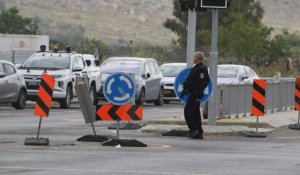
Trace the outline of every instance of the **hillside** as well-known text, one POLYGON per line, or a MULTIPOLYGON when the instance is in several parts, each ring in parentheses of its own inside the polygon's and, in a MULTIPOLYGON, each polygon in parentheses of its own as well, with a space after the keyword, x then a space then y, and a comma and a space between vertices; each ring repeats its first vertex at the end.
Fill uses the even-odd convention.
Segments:
MULTIPOLYGON (((50 26, 42 27, 42 30, 55 29, 58 23, 62 23, 80 25, 85 27, 85 37, 95 37, 102 40, 108 44, 116 44, 125 43, 132 40, 136 43, 146 42, 151 44, 170 45, 172 38, 176 38, 176 35, 162 26, 162 23, 168 18, 172 17, 172 0, 38 0, 3 0, 6 7, 17 6, 24 15, 33 17, 38 16, 42 22, 50 26)), ((260 0, 266 12, 263 21, 266 25, 274 27, 278 31, 284 28, 292 30, 300 30, 300 1, 296 0, 260 0)))

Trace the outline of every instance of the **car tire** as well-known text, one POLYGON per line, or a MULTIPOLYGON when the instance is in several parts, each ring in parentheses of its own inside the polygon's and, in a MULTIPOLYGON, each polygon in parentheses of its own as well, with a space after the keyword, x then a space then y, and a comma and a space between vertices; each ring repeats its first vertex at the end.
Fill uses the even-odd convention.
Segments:
POLYGON ((20 110, 24 109, 26 105, 27 95, 27 94, 26 90, 22 89, 23 90, 20 90, 18 98, 18 101, 16 103, 12 103, 12 105, 15 109, 20 110))
POLYGON ((70 108, 72 99, 72 89, 69 85, 66 90, 66 97, 58 103, 60 103, 60 108, 65 109, 66 109, 70 108))
POLYGON ((144 105, 145 101, 145 89, 143 88, 140 93, 139 99, 137 101, 136 99, 136 104, 140 105, 144 105))
POLYGON ((95 106, 96 105, 98 104, 98 100, 96 94, 96 90, 94 85, 91 85, 90 89, 89 87, 89 93, 92 100, 92 102, 95 106))
POLYGON ((203 117, 204 119, 208 119, 208 103, 206 102, 204 105, 203 110, 202 114, 203 112, 203 117))
POLYGON ((164 104, 169 104, 170 102, 171 101, 165 100, 164 99, 164 104))
POLYGON ((158 96, 157 100, 154 101, 154 105, 157 106, 162 106, 163 102, 164 104, 163 95, 163 88, 161 88, 158 96))

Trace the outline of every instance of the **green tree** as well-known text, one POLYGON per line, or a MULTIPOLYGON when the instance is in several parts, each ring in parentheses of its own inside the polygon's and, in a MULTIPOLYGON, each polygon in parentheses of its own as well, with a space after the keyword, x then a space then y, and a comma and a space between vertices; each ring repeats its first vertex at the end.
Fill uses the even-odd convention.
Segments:
POLYGON ((0 16, 0 33, 9 34, 37 34, 39 30, 38 25, 38 24, 34 22, 31 18, 23 17, 19 14, 19 9, 18 11, 17 7, 13 7, 6 10, 2 10, 0 16))
MULTIPOLYGON (((219 53, 222 61, 231 62, 238 62, 242 61, 245 63, 260 65, 267 63, 268 64, 279 59, 280 58, 291 55, 291 51, 288 46, 284 41, 281 35, 277 35, 272 39, 272 28, 265 27, 261 22, 264 11, 259 2, 252 0, 232 0, 229 8, 225 10, 220 10, 219 19, 219 53)), ((180 37, 174 43, 183 48, 186 48, 187 22, 187 12, 181 11, 179 2, 178 0, 174 0, 174 9, 173 14, 176 19, 168 19, 164 24, 165 27, 176 33, 180 37)), ((197 24, 197 30, 196 47, 207 52, 210 50, 211 30, 211 10, 207 10, 206 12, 200 12, 196 15, 198 19, 197 24)))

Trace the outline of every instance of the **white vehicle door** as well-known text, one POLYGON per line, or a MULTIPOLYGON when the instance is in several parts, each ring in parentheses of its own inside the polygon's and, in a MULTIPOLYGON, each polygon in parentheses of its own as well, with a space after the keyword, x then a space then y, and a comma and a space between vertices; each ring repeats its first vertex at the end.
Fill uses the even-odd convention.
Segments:
POLYGON ((145 66, 144 71, 143 78, 145 82, 145 99, 151 99, 151 75, 150 68, 148 62, 147 62, 143 65, 145 66))
MULTIPOLYGON (((0 78, 0 102, 5 102, 6 99, 6 95, 8 94, 9 89, 7 77, 2 77, 4 78, 0 78)), ((0 73, 4 73, 5 74, 4 68, 2 64, 0 64, 0 73)))
POLYGON ((16 72, 16 69, 11 65, 7 64, 3 64, 4 69, 6 74, 6 78, 5 83, 7 84, 7 88, 8 88, 7 92, 5 96, 6 96, 6 100, 8 100, 10 101, 15 99, 18 94, 19 83, 18 83, 20 79, 19 78, 16 72))
POLYGON ((157 71, 155 65, 153 61, 151 61, 150 63, 149 61, 149 65, 151 74, 151 99, 157 99, 159 93, 160 87, 160 82, 161 80, 158 75, 158 69, 157 71))

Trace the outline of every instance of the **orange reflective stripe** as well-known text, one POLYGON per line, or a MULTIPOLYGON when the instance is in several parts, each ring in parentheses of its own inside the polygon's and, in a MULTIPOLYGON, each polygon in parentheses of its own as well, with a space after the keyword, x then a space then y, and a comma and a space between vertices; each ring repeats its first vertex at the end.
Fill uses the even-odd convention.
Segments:
POLYGON ((48 117, 50 109, 52 102, 52 97, 53 91, 55 84, 55 80, 53 76, 49 75, 46 73, 45 72, 42 76, 42 78, 39 89, 36 106, 35 105, 34 115, 44 117, 48 117))
POLYGON ((133 119, 129 116, 128 112, 132 105, 122 105, 116 112, 116 114, 120 117, 122 121, 129 121, 133 119))
POLYGON ((265 105, 265 97, 254 89, 253 90, 253 98, 255 98, 260 104, 265 105))
POLYGON ((265 80, 258 79, 260 80, 254 80, 253 84, 252 97, 252 107, 251 112, 253 116, 264 116, 265 104, 265 97, 266 89, 267 85, 265 80))
POLYGON ((108 113, 108 112, 112 107, 114 105, 102 105, 97 111, 97 115, 98 119, 106 121, 110 121, 114 120, 112 118, 108 113))

